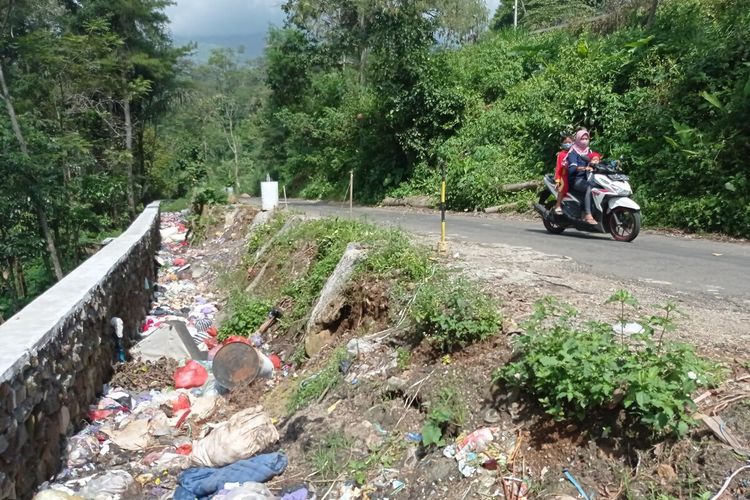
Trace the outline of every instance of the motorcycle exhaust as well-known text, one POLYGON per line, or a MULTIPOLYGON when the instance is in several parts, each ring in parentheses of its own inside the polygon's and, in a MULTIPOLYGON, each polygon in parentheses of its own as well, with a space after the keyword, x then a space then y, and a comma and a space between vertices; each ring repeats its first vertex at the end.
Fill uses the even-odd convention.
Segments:
POLYGON ((534 203, 533 206, 534 208, 543 218, 548 219, 550 214, 548 210, 542 205, 538 203, 534 203))

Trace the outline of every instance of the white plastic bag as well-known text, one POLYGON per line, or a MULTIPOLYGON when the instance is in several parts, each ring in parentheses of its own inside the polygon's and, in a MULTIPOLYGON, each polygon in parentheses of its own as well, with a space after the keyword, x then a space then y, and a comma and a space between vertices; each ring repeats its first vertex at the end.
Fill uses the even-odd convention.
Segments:
POLYGON ((80 492, 80 496, 88 499, 97 500, 124 500, 139 497, 139 491, 138 484, 128 472, 123 470, 112 470, 93 478, 80 492))
POLYGON ((251 482, 247 482, 230 489, 225 484, 225 489, 229 489, 229 491, 225 493, 221 493, 213 497, 213 500, 275 500, 276 498, 264 484, 251 482))

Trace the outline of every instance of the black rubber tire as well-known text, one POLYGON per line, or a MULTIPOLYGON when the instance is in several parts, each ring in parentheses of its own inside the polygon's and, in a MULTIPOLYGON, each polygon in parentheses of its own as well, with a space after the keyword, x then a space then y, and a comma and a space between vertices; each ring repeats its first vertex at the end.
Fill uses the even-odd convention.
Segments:
MULTIPOLYGON (((556 203, 555 199, 547 189, 540 194, 539 204, 544 206, 546 210, 551 211, 556 203)), ((560 234, 564 232, 567 226, 555 224, 543 217, 542 220, 544 226, 547 231, 552 234, 560 234)))
POLYGON ((617 207, 608 214, 608 223, 610 234, 616 241, 629 242, 633 241, 639 235, 641 224, 641 212, 632 209, 623 207, 617 207), (628 219, 624 224, 618 224, 617 220, 618 218, 622 221, 628 219))

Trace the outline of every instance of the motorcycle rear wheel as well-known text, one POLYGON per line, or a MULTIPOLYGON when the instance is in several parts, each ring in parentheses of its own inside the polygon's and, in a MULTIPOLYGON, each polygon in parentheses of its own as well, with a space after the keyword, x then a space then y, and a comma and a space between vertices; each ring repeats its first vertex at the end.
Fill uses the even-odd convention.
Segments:
MULTIPOLYGON (((544 226, 547 231, 552 234, 559 234, 563 233, 567 226, 553 223, 543 216, 542 221, 544 226)), ((551 194, 546 189, 540 196, 539 203, 544 206, 547 211, 551 211, 555 205, 556 201, 554 197, 550 198, 551 194)))
POLYGON ((638 236, 641 225, 641 212, 632 209, 623 207, 617 207, 608 214, 608 223, 611 236, 617 241, 628 242, 632 241, 638 236))

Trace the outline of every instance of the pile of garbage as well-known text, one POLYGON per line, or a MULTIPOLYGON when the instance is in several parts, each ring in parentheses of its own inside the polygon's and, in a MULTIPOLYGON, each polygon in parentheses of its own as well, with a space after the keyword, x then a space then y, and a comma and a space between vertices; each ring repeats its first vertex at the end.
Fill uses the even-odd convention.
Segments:
MULTIPOLYGON (((237 337, 218 342, 216 321, 220 308, 217 297, 210 292, 209 269, 203 264, 192 266, 200 253, 188 244, 184 212, 162 214, 161 227, 162 246, 156 258, 160 265, 159 282, 154 289, 154 303, 140 331, 141 339, 131 350, 133 360, 116 364, 114 378, 102 390, 103 397, 89 408, 87 421, 79 432, 67 440, 61 471, 50 481, 41 486, 35 498, 39 500, 64 499, 115 499, 144 498, 188 500, 196 499, 287 499, 302 500, 315 497, 304 485, 273 494, 264 483, 283 473, 287 466, 287 457, 279 451, 270 451, 280 438, 277 429, 260 406, 252 406, 227 416, 225 395, 232 386, 245 386, 256 377, 273 377, 281 361, 259 350, 246 337, 237 337)), ((254 335, 258 344, 265 345, 262 331, 254 335)), ((270 314, 268 324, 273 323, 275 316, 270 314)))

